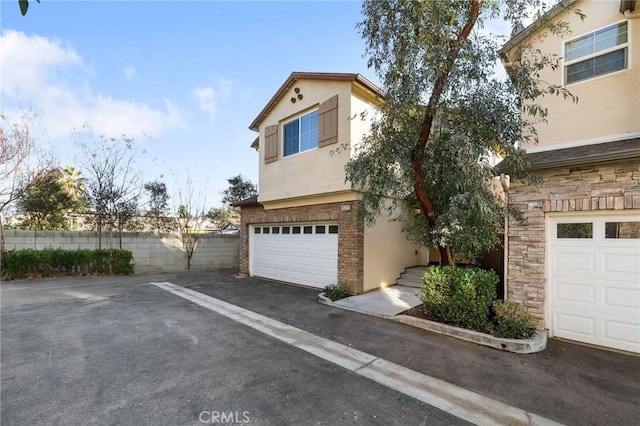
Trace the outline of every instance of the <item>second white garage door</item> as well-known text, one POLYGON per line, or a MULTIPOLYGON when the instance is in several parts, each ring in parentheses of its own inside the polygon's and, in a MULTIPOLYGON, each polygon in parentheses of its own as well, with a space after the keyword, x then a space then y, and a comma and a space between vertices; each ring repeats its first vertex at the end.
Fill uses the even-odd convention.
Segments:
POLYGON ((549 218, 549 279, 551 318, 551 331, 554 336, 640 353, 640 215, 618 214, 590 215, 561 215, 549 218))
POLYGON ((256 276, 319 288, 323 288, 327 285, 337 283, 338 267, 338 224, 319 224, 255 225, 250 228, 249 254, 250 274, 256 276))

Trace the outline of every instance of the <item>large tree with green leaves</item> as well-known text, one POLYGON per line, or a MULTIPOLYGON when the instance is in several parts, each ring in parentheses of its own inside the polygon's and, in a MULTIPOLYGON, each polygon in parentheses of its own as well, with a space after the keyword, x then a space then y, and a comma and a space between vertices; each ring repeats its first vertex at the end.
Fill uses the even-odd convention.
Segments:
POLYGON ((238 175, 227 179, 229 186, 226 190, 222 191, 222 203, 228 206, 235 202, 248 198, 257 194, 257 186, 249 180, 244 178, 241 174, 238 175))
POLYGON ((220 207, 211 207, 206 215, 207 218, 221 224, 231 223, 237 225, 240 223, 240 213, 239 208, 235 207, 227 206, 220 207))
MULTIPOLYGON (((557 66, 558 58, 543 54, 524 44, 520 48, 527 51, 517 69, 509 77, 496 75, 495 69, 499 62, 499 48, 506 40, 494 34, 484 24, 489 20, 507 20, 515 29, 530 13, 541 13, 542 2, 538 0, 438 0, 416 1, 394 0, 366 0, 362 8, 364 20, 357 26, 365 41, 368 64, 377 73, 386 97, 381 113, 346 168, 348 179, 363 192, 364 216, 368 223, 374 222, 381 211, 401 212, 405 231, 412 240, 424 246, 439 248, 442 264, 452 264, 455 257, 472 258, 496 245, 498 232, 503 229, 506 206, 491 187, 496 173, 491 160, 494 155, 505 156, 516 168, 523 169, 525 156, 518 146, 519 141, 536 141, 535 125, 544 120, 547 112, 535 101, 544 94, 559 93, 569 96, 562 88, 538 81, 537 74, 543 66, 557 66)), ((542 31, 562 32, 567 29, 561 24, 555 24, 542 31)))
POLYGON ((64 175, 61 169, 53 168, 36 177, 16 201, 18 212, 24 214, 26 217, 19 226, 24 229, 45 230, 63 230, 68 229, 67 213, 82 207, 82 198, 74 197, 73 193, 68 192, 65 186, 64 175))

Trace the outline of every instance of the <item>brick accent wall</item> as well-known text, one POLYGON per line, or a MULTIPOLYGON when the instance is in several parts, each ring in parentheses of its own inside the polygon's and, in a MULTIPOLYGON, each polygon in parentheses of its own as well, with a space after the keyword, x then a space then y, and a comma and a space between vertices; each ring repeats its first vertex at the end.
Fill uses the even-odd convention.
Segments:
POLYGON ((545 276, 545 213, 554 212, 567 212, 640 209, 640 162, 636 160, 615 164, 607 164, 584 167, 554 169, 536 173, 542 181, 537 185, 530 184, 525 180, 512 180, 509 191, 509 204, 522 212, 527 223, 523 225, 512 219, 509 221, 508 236, 508 253, 507 298, 522 303, 538 322, 538 327, 544 328, 545 287, 546 283, 545 276))
POLYGON ((240 256, 239 273, 245 275, 249 275, 249 237, 250 225, 267 223, 272 224, 325 222, 329 221, 338 223, 338 280, 346 282, 350 293, 358 294, 363 292, 364 259, 364 227, 362 223, 358 223, 357 218, 360 202, 332 203, 300 207, 266 210, 261 205, 251 206, 242 206, 241 211, 241 229, 240 256), (340 210, 343 205, 350 205, 351 209, 347 211, 340 210))

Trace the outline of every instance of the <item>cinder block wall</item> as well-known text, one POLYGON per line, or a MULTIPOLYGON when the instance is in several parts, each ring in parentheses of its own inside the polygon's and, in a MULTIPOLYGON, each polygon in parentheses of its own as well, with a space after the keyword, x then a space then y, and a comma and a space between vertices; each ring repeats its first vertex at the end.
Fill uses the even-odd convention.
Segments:
MULTIPOLYGON (((170 234, 157 235, 152 233, 122 233, 122 248, 133 253, 136 273, 163 272, 172 272, 186 270, 186 257, 180 240, 177 236, 170 234)), ((56 248, 61 248, 70 250, 81 249, 98 249, 98 234, 94 232, 48 231, 4 230, 5 249, 10 250, 56 248)), ((202 236, 191 260, 191 270, 197 270, 227 268, 234 269, 238 267, 240 239, 238 235, 228 235, 213 234, 202 236)), ((107 233, 103 233, 102 240, 102 248, 120 248, 118 235, 116 233, 111 241, 107 233)))

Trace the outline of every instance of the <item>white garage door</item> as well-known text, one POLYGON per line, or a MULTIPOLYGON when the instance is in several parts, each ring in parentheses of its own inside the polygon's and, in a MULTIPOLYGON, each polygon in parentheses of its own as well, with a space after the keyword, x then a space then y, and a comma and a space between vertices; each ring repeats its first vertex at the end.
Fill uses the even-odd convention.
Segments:
POLYGON ((250 271, 251 275, 309 286, 322 288, 329 284, 337 284, 338 266, 338 225, 332 224, 288 224, 286 225, 256 225, 251 227, 250 242, 250 271))
POLYGON ((551 331, 554 336, 640 353, 640 215, 609 214, 605 215, 563 215, 550 218, 549 241, 549 277, 551 324, 551 331))

